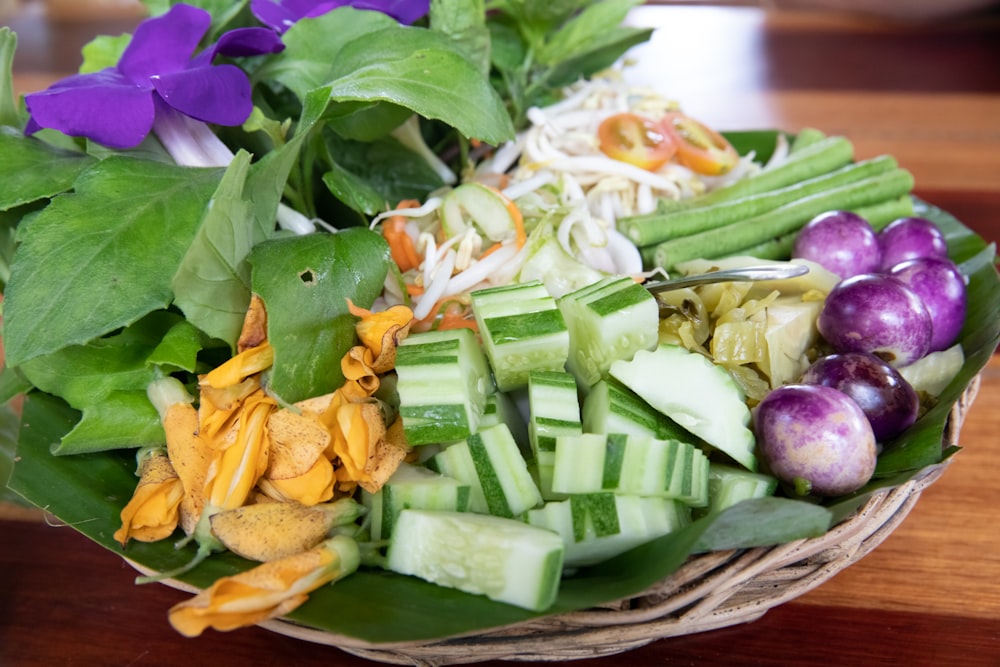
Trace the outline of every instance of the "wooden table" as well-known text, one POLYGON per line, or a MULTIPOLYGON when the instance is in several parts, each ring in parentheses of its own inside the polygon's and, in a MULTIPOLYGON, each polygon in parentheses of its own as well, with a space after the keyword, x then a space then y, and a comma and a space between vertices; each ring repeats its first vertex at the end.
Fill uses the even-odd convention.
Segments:
MULTIPOLYGON (((990 241, 1000 237, 1000 15, 908 27, 830 14, 771 12, 753 8, 677 6, 637 8, 629 21, 659 27, 651 43, 635 50, 642 63, 629 75, 652 84, 679 100, 688 112, 721 129, 812 126, 851 137, 860 157, 890 152, 915 174, 918 195, 951 211, 990 241)), ((674 665, 1000 665, 1000 448, 996 439, 1000 429, 1000 356, 984 370, 979 398, 966 421, 961 440, 964 449, 940 480, 926 491, 906 521, 877 550, 821 587, 745 625, 654 643, 621 656, 581 662, 585 664, 674 665)), ((372 664, 330 648, 291 639, 256 628, 225 634, 210 632, 195 640, 182 639, 166 624, 166 609, 187 595, 162 586, 134 586, 135 572, 118 558, 65 527, 47 526, 38 512, 0 507, 0 665, 77 665, 353 665, 372 664)), ((128 30, 129 18, 106 23, 52 22, 34 10, 7 20, 22 36, 15 84, 21 93, 40 88, 76 67, 75 49, 95 32, 128 30)))

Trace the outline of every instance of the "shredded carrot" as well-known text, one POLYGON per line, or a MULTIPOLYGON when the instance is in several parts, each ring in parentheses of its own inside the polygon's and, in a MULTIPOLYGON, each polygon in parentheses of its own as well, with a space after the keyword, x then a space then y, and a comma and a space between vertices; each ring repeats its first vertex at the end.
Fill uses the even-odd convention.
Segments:
POLYGON ((423 286, 410 283, 406 283, 406 289, 407 293, 411 296, 417 296, 423 294, 425 290, 423 286))
MULTIPOLYGON (((495 188, 491 188, 498 193, 503 200, 513 222, 515 230, 515 241, 518 248, 522 248, 526 242, 526 231, 524 225, 523 216, 515 202, 505 195, 499 190, 495 188)), ((493 251, 495 247, 488 250, 493 251)))
POLYGON ((502 243, 497 242, 488 248, 480 254, 479 259, 481 260, 496 251, 502 247, 502 243))
MULTIPOLYGON (((388 244, 393 261, 398 265, 401 271, 406 271, 417 268, 420 264, 420 257, 416 250, 413 240, 405 230, 406 218, 400 215, 396 215, 388 218, 382 225, 382 233, 388 244)), ((397 209, 414 208, 419 207, 419 202, 415 200, 403 200, 398 204, 397 209)))
POLYGON ((449 329, 466 328, 478 333, 478 326, 475 319, 471 317, 471 312, 466 304, 452 296, 442 299, 435 303, 428 315, 421 320, 414 322, 413 331, 425 331, 430 329, 445 330, 449 329))

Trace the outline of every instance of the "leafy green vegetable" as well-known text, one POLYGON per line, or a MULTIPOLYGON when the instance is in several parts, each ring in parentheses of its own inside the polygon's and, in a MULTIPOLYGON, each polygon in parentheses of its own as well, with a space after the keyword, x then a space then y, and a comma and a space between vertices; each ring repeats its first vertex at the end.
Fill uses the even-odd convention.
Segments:
POLYGON ((0 127, 0 154, 5 157, 0 162, 0 181, 5 184, 0 190, 0 211, 54 196, 69 189, 80 174, 94 163, 94 159, 81 153, 75 153, 54 148, 36 139, 26 137, 8 127, 0 127))
POLYGON ((8 363, 13 366, 72 345, 83 344, 132 323, 153 310, 164 308, 172 301, 171 281, 197 230, 221 174, 220 170, 183 168, 124 157, 109 157, 86 170, 75 183, 75 193, 60 195, 17 231, 19 244, 5 293, 4 344, 8 363))
POLYGON ((252 290, 263 299, 268 316, 268 339, 274 350, 275 358, 270 378, 270 390, 289 403, 331 392, 343 385, 344 377, 340 367, 341 358, 355 342, 354 325, 357 319, 348 312, 347 298, 361 308, 369 308, 381 292, 388 268, 389 248, 381 236, 364 228, 354 228, 334 234, 322 234, 276 239, 261 244, 254 248, 249 260, 253 268, 252 290))

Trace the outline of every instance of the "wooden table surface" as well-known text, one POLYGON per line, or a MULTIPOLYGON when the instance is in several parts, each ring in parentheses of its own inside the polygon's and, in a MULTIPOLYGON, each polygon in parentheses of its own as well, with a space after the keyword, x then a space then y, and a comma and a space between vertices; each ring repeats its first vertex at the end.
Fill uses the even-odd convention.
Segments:
MULTIPOLYGON (((1000 15, 990 14, 927 25, 904 25, 823 13, 794 13, 745 7, 649 6, 634 10, 630 22, 659 28, 651 42, 635 50, 640 63, 629 75, 676 98, 688 112, 721 129, 815 127, 852 138, 860 158, 889 152, 915 174, 918 195, 952 212, 991 242, 1000 235, 1000 15)), ((940 480, 926 491, 909 517, 878 549, 819 588, 769 612, 756 622, 690 636, 662 640, 620 656, 580 661, 589 665, 1000 665, 1000 416, 1000 357, 995 356, 983 374, 979 397, 965 422, 960 443, 964 448, 940 480)), ((48 526, 41 513, 3 505, 0 516, 0 664, 7 666, 62 665, 372 665, 335 649, 285 637, 257 628, 184 640, 167 625, 166 609, 187 595, 159 585, 134 586, 135 572, 118 558, 67 527, 48 526)), ((107 21, 47 19, 34 2, 20 13, 2 20, 20 33, 21 45, 15 63, 15 87, 22 93, 40 88, 76 68, 78 48, 94 33, 128 31, 134 19, 127 17, 107 21)))

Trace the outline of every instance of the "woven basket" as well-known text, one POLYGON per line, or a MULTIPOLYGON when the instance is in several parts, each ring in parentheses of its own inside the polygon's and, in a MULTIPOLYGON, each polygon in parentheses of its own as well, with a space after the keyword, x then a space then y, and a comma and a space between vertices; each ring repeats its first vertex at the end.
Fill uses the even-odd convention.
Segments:
MULTIPOLYGON (((628 651, 660 639, 726 627, 755 620, 771 608, 798 597, 826 581, 873 550, 899 526, 919 499, 920 493, 938 479, 951 459, 927 468, 919 476, 899 486, 878 491, 856 513, 818 538, 805 539, 772 547, 713 552, 693 557, 672 575, 634 597, 597 608, 547 617, 473 635, 436 641, 372 645, 277 619, 260 624, 269 630, 303 640, 335 646, 354 655, 382 663, 424 665, 466 664, 491 660, 524 661, 559 661, 598 657, 628 651)), ((964 417, 980 386, 977 375, 951 411, 943 444, 956 445, 964 417)))

